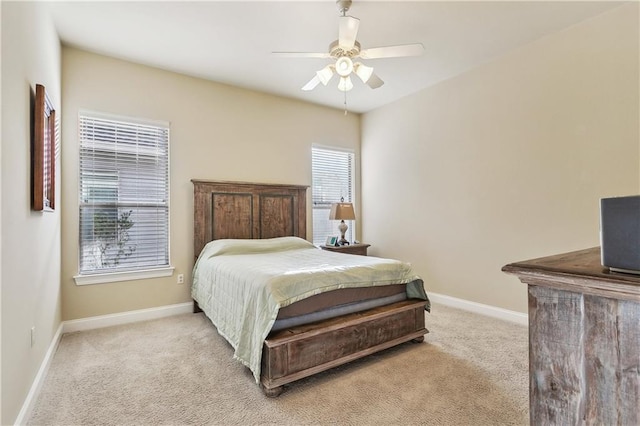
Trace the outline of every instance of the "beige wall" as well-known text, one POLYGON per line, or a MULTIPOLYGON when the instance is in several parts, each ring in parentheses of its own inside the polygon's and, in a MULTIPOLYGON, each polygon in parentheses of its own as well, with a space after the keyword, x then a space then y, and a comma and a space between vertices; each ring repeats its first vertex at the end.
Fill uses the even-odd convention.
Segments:
MULTIPOLYGON (((65 144, 62 161, 63 197, 63 228, 62 271, 63 319, 67 320, 191 301, 189 291, 190 275, 193 264, 193 231, 192 178, 256 182, 311 184, 311 144, 317 144, 353 148, 359 156, 360 118, 355 113, 346 116, 340 111, 206 81, 97 55, 71 48, 63 48, 63 97, 65 111, 63 133, 65 144), (103 284, 77 286, 72 277, 78 273, 78 157, 77 114, 81 108, 122 115, 170 121, 171 125, 170 150, 170 188, 171 264, 176 267, 175 274, 185 273, 185 284, 176 285, 176 277, 103 284)), ((311 221, 308 215, 308 236, 311 237, 311 221)))
MULTIPOLYGON (((13 424, 61 321, 60 274, 60 209, 53 213, 31 212, 30 207, 30 169, 31 111, 36 83, 44 84, 58 112, 60 113, 60 47, 56 33, 41 3, 24 3, 2 2, 2 131, 1 150, 2 236, 1 240, 2 346, 2 410, 1 424, 13 424), (30 345, 30 330, 33 325, 36 330, 35 346, 30 345)), ((58 172, 56 189, 59 195, 59 173, 58 172)))
POLYGON ((599 197, 639 194, 639 88, 638 3, 630 4, 537 41, 471 71, 395 103, 362 116, 362 180, 363 240, 372 244, 371 253, 409 260, 424 278, 429 291, 526 313, 527 303, 525 286, 499 270, 506 263, 599 245, 599 197))
POLYGON ((190 272, 192 265, 192 178, 310 184, 310 147, 313 143, 359 149, 362 130, 362 206, 357 223, 363 240, 373 244, 370 253, 410 260, 431 291, 524 312, 526 308, 525 288, 499 269, 507 262, 596 245, 598 228, 597 204, 599 197, 639 193, 638 4, 631 4, 536 42, 474 70, 362 117, 342 115, 340 111, 226 86, 67 48, 62 49, 62 74, 58 38, 40 3, 2 3, 2 40, 1 243, 1 421, 5 425, 14 421, 60 321, 189 301, 190 272), (72 278, 77 272, 77 183, 78 167, 77 114, 79 108, 171 121, 171 257, 177 273, 187 274, 183 286, 171 278, 82 286, 76 286, 72 278), (57 188, 59 210, 45 215, 29 210, 29 173, 30 103, 36 81, 45 84, 62 118, 62 156, 57 188), (28 330, 36 326, 36 345, 31 349, 28 330))

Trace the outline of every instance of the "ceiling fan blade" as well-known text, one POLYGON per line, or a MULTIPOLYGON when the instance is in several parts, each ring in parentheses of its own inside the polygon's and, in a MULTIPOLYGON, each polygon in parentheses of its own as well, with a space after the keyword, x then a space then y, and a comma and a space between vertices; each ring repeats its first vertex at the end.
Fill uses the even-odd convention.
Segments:
POLYGON ((339 32, 338 43, 341 48, 347 51, 351 50, 354 46, 356 39, 358 31, 359 25, 359 19, 349 16, 341 16, 339 19, 339 32))
POLYGON ((375 89, 376 89, 380 87, 384 84, 384 81, 379 78, 379 77, 374 73, 373 72, 366 83, 370 88, 375 89))
POLYGON ((303 86, 301 90, 306 91, 310 91, 312 90, 321 82, 317 75, 316 75, 306 84, 303 86))
POLYGON ((283 58, 330 58, 330 53, 308 52, 272 52, 272 55, 283 58))
POLYGON ((420 56, 424 51, 424 46, 420 43, 413 44, 399 45, 393 46, 381 47, 365 49, 360 52, 359 56, 364 59, 390 58, 393 57, 420 56))

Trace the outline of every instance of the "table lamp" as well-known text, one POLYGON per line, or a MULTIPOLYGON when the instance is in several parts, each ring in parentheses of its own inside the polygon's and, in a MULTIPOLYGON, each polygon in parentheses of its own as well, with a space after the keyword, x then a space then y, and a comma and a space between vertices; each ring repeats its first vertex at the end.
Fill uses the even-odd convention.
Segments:
POLYGON ((339 220, 341 221, 338 227, 341 234, 341 238, 338 242, 339 245, 348 245, 349 243, 345 238, 346 230, 347 232, 348 227, 345 222, 345 220, 355 220, 355 214, 353 204, 348 202, 344 202, 344 198, 341 198, 341 202, 332 204, 329 217, 330 220, 339 220))

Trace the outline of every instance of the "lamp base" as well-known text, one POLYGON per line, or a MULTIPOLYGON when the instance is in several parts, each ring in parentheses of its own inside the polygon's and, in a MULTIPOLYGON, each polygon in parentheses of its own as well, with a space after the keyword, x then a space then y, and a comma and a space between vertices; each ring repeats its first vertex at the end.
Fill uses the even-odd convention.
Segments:
POLYGON ((348 245, 350 244, 348 240, 346 240, 345 235, 347 231, 348 227, 344 221, 343 219, 339 224, 338 228, 341 234, 341 237, 339 241, 338 240, 338 245, 348 245))

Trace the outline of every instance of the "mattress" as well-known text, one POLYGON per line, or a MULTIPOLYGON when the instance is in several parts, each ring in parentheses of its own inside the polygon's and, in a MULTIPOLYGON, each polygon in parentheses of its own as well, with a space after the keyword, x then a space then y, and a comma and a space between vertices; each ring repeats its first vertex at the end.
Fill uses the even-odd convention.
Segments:
POLYGON ((312 296, 280 309, 271 330, 273 332, 287 328, 311 323, 353 313, 360 312, 377 307, 386 305, 407 299, 406 285, 388 285, 388 286, 339 289, 312 296))
POLYGON ((350 304, 363 301, 397 295, 399 294, 406 297, 406 285, 385 285, 387 286, 349 288, 337 289, 330 292, 322 293, 312 296, 280 309, 277 316, 277 320, 285 319, 297 316, 306 315, 338 306, 350 304))

